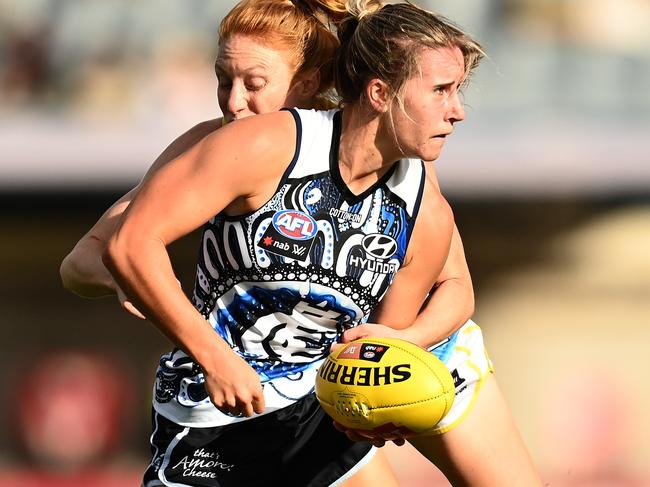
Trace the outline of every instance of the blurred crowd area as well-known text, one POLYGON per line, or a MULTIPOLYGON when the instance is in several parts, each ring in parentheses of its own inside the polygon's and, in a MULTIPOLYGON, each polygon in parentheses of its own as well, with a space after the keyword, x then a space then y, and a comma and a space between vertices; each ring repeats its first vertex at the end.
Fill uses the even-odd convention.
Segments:
MULTIPOLYGON (((135 184, 153 159, 171 140, 196 123, 219 115, 213 66, 217 50, 217 31, 220 20, 235 1, 119 0, 0 0, 0 187, 18 188, 49 187, 61 188, 135 184), (37 156, 26 149, 36 137, 47 150, 37 156)), ((650 166, 639 160, 650 119, 650 0, 423 0, 419 3, 454 20, 480 40, 489 56, 478 69, 465 93, 468 115, 446 152, 447 164, 440 177, 448 191, 464 195, 499 196, 503 191, 514 195, 603 195, 623 190, 644 191, 643 181, 650 178, 650 166), (476 159, 485 163, 477 169, 476 159)))
POLYGON ((195 78, 204 77, 216 49, 217 24, 233 2, 142 0, 135 2, 124 0, 27 0, 19 2, 1 0, 0 6, 0 81, 2 86, 0 103, 5 114, 27 110, 43 110, 66 114, 91 113, 107 118, 137 114, 147 102, 143 97, 153 97, 152 88, 164 89, 169 97, 175 89, 181 89, 185 77, 191 88, 195 78), (177 77, 178 86, 160 87, 166 82, 173 84, 169 78, 177 77))
MULTIPOLYGON (((132 115, 148 108, 147 103, 159 103, 156 96, 173 98, 175 90, 192 90, 209 74, 216 47, 216 32, 219 21, 235 1, 118 0, 0 0, 0 104, 4 112, 31 109, 78 113, 99 112, 104 117, 132 115)), ((503 114, 533 107, 537 115, 560 109, 592 116, 595 112, 623 118, 647 114, 650 109, 650 94, 646 88, 650 83, 650 0, 457 0, 452 2, 420 1, 423 6, 439 10, 466 28, 485 44, 491 60, 481 72, 481 93, 469 94, 483 109, 503 114)), ((207 100, 214 89, 205 89, 202 95, 207 100)))

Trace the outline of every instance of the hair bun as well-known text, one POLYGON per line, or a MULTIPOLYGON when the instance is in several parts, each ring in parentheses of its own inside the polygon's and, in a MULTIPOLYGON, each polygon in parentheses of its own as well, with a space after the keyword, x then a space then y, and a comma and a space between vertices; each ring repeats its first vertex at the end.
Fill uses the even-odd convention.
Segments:
POLYGON ((347 42, 354 34, 359 24, 359 18, 352 16, 346 16, 337 27, 337 33, 339 40, 342 44, 347 42))
POLYGON ((338 36, 341 43, 345 42, 351 38, 356 30, 360 22, 364 20, 365 17, 376 12, 384 7, 384 4, 379 0, 349 0, 347 3, 347 8, 348 14, 338 25, 338 36))
POLYGON ((379 0, 349 0, 347 3, 349 13, 359 21, 368 15, 373 13, 381 9, 385 5, 379 0))

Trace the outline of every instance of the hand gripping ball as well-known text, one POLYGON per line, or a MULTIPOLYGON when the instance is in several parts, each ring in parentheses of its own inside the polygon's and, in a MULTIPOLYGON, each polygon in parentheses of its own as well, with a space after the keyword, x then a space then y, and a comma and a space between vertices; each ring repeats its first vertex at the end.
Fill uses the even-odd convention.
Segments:
POLYGON ((365 338, 347 344, 329 355, 318 371, 315 387, 318 400, 323 408, 334 420, 350 429, 369 430, 379 433, 397 433, 403 435, 424 433, 434 428, 450 409, 455 395, 454 381, 446 366, 435 356, 414 344, 400 339, 390 338, 365 338))

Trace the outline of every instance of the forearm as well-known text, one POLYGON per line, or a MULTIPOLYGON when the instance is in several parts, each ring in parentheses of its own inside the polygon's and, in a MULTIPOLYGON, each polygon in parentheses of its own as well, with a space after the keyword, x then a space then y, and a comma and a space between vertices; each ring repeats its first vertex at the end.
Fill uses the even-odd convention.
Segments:
POLYGON ((410 327, 405 330, 408 339, 423 346, 430 346, 449 336, 467 321, 474 314, 474 291, 461 239, 458 230, 454 227, 449 254, 436 284, 427 301, 410 327))
POLYGON ((117 294, 117 287, 112 275, 105 266, 102 260, 102 255, 105 251, 107 242, 112 236, 122 215, 129 205, 138 188, 135 188, 123 196, 108 209, 88 232, 79 241, 72 250, 64 259, 60 267, 60 275, 65 288, 78 295, 88 298, 94 298, 117 294))
POLYGON ((191 356, 205 370, 212 370, 219 361, 219 357, 226 353, 232 353, 228 346, 202 316, 198 312, 183 293, 177 283, 168 254, 163 243, 159 241, 143 239, 135 242, 124 242, 117 238, 111 239, 103 256, 103 261, 114 277, 116 281, 134 303, 165 336, 191 356))
POLYGON ((112 276, 103 263, 101 258, 106 243, 92 236, 84 236, 62 262, 59 270, 64 287, 70 291, 82 297, 93 298, 116 294, 115 282, 112 276))
MULTIPOLYGON (((112 275, 106 268, 102 261, 102 255, 106 248, 106 244, 113 235, 122 216, 139 190, 140 184, 122 197, 107 210, 86 235, 85 234, 63 261, 60 268, 61 279, 65 288, 82 297, 93 298, 117 294, 117 287, 112 275)), ((145 175, 143 181, 150 179, 160 168, 193 146, 200 140, 220 126, 220 119, 199 123, 177 138, 154 162, 145 175)))
POLYGON ((466 322, 474 313, 474 296, 470 286, 460 280, 447 280, 440 284, 435 290, 411 326, 403 330, 405 339, 422 346, 427 347, 439 342, 452 334, 466 322))

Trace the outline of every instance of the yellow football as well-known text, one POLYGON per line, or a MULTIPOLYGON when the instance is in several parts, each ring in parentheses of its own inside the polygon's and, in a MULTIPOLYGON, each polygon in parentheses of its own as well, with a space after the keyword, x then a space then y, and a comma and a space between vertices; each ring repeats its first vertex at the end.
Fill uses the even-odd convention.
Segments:
POLYGON ((372 430, 377 432, 406 434, 426 432, 434 428, 450 409, 455 395, 454 382, 446 366, 432 354, 412 343, 396 338, 366 338, 349 343, 333 352, 320 367, 315 384, 316 395, 323 409, 337 422, 351 429, 372 430))

